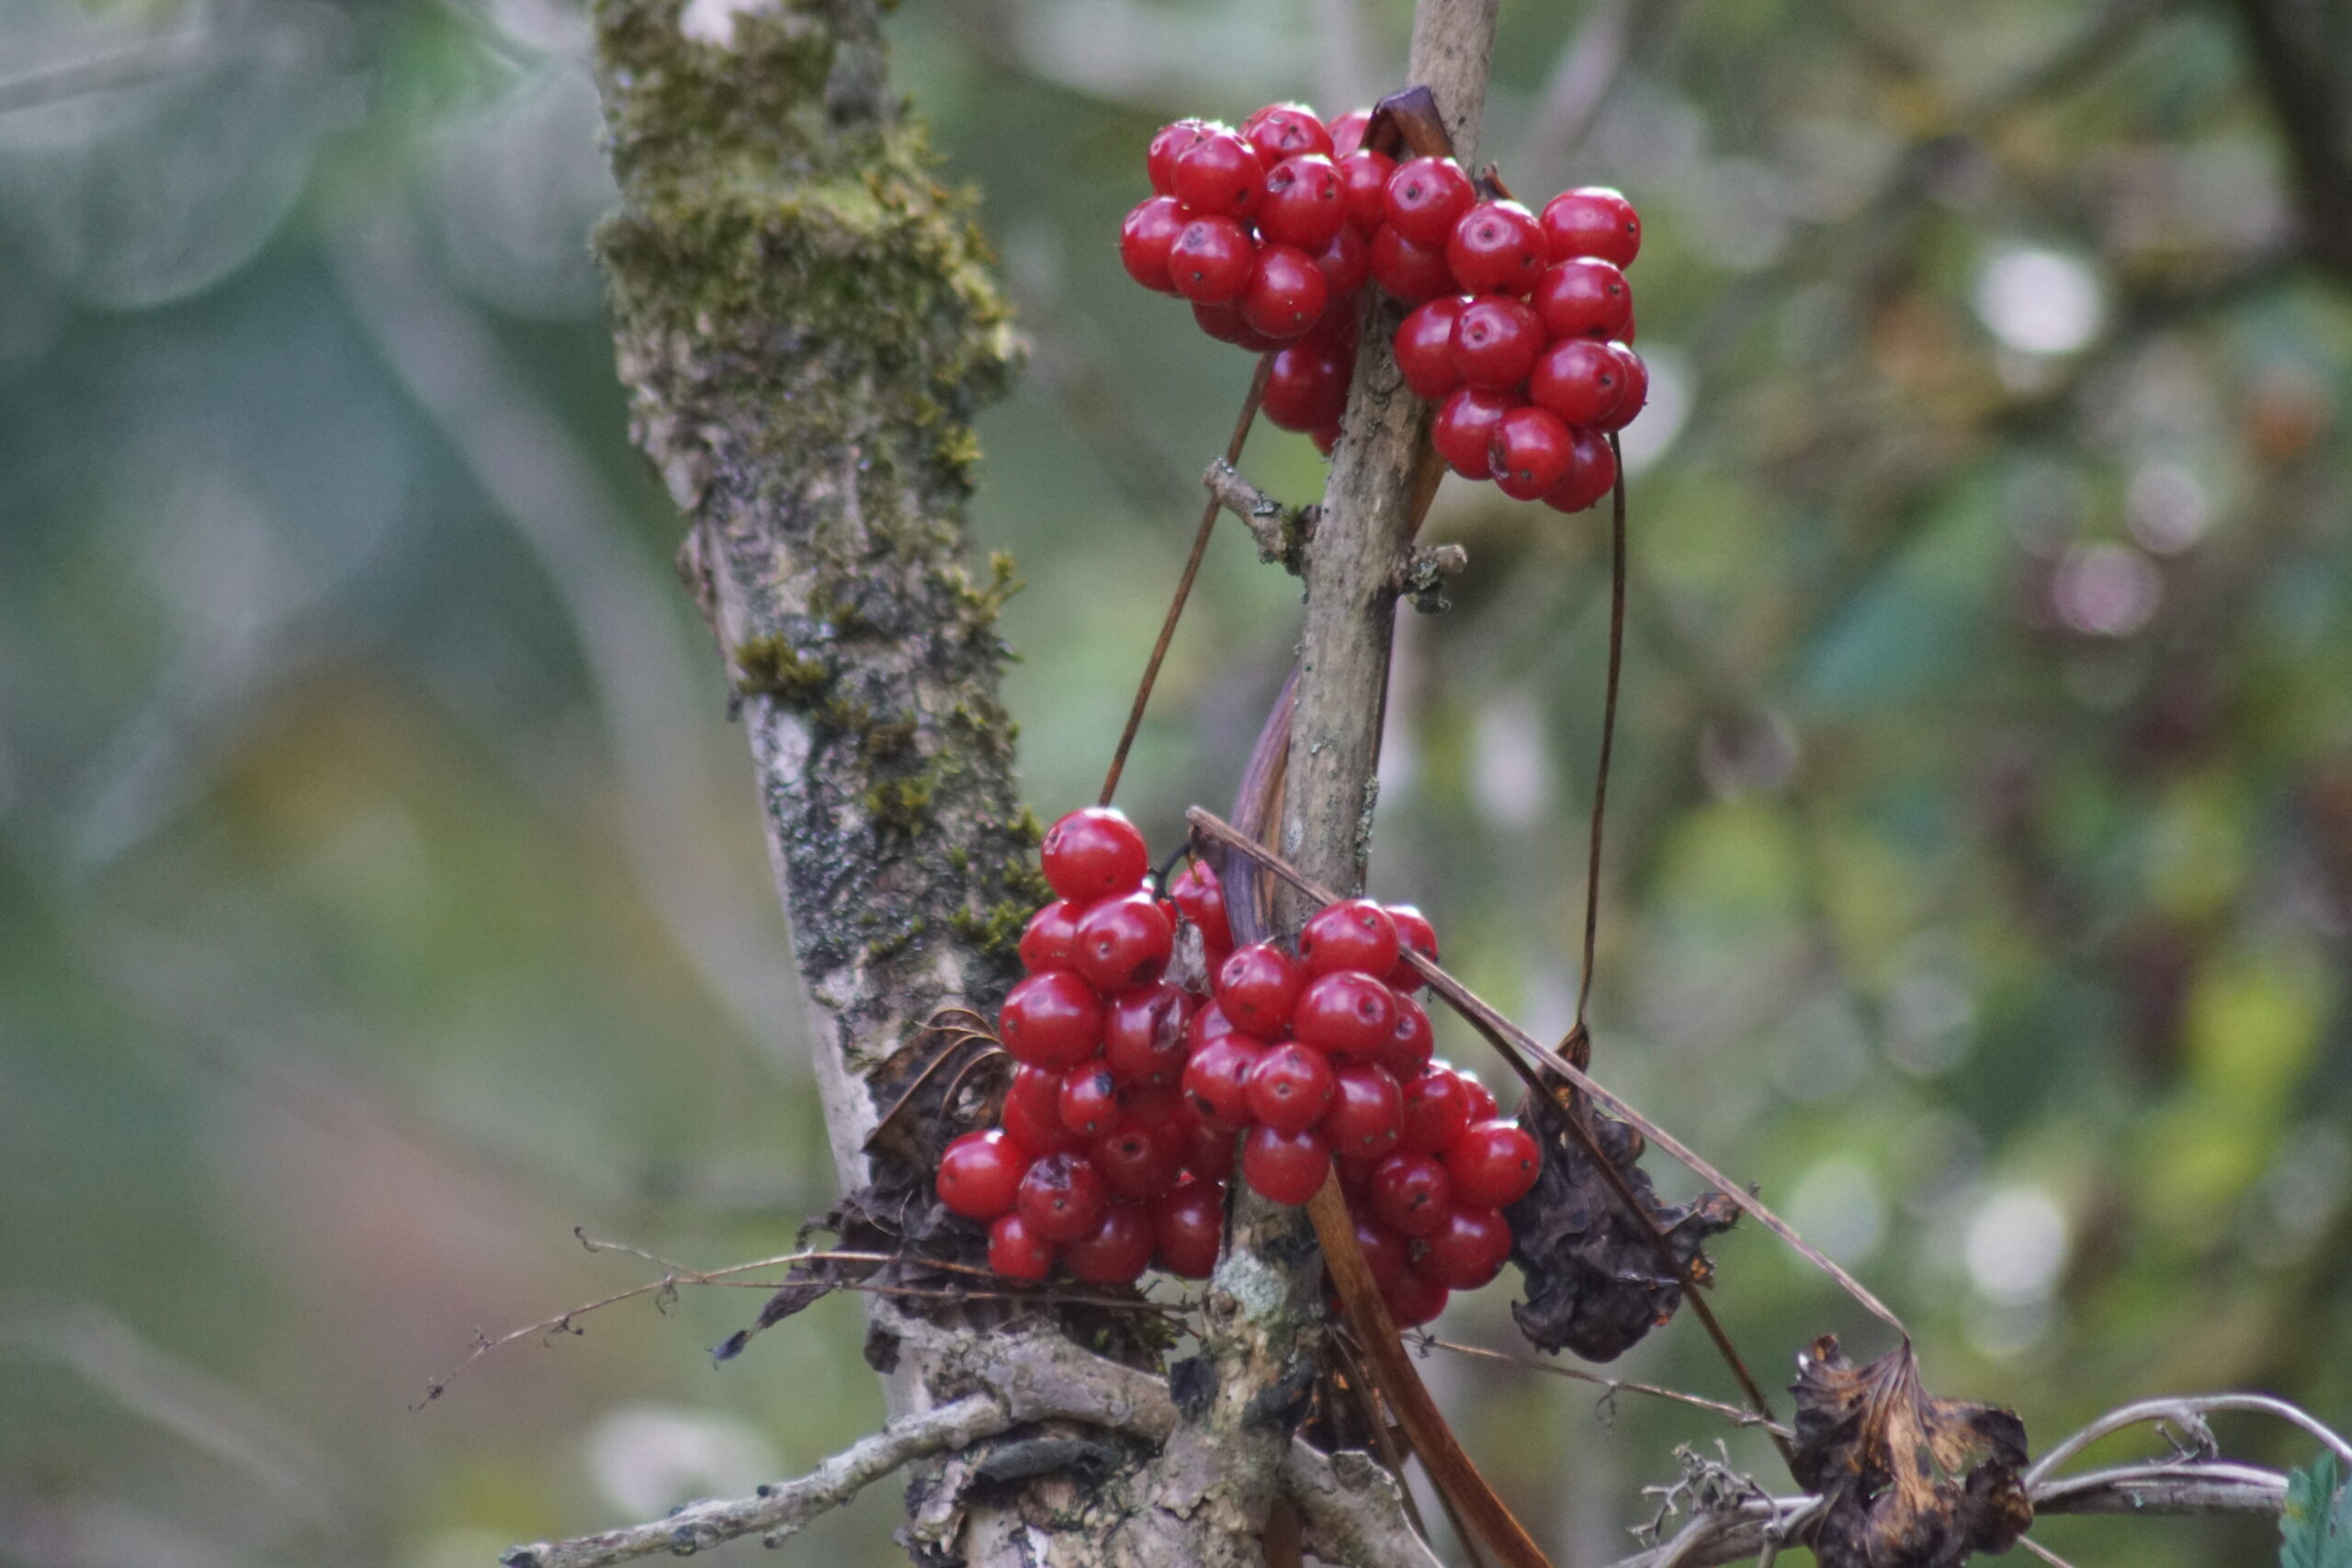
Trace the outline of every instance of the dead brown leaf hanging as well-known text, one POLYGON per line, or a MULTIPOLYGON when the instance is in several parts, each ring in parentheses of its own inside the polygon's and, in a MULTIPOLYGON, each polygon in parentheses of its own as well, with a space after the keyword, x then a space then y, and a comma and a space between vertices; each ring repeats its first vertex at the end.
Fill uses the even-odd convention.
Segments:
POLYGON ((1844 1359, 1835 1336, 1823 1336, 1799 1359, 1794 1476, 1828 1502, 1813 1544, 1822 1568, 1953 1568, 1976 1552, 2005 1552, 2030 1526, 2034 1514, 2018 1477, 2028 1460, 2027 1435, 2019 1419, 2007 1409, 1934 1397, 1923 1387, 1909 1342, 1860 1369, 1844 1359))

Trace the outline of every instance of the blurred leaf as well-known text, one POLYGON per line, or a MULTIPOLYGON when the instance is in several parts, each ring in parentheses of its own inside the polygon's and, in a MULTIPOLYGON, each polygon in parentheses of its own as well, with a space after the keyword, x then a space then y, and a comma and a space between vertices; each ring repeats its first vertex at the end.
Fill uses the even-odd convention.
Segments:
POLYGON ((2333 1450, 2323 1450, 2309 1467, 2290 1472, 2286 1505, 2280 1517, 2280 1568, 2352 1568, 2352 1489, 2344 1488, 2340 1463, 2333 1450))

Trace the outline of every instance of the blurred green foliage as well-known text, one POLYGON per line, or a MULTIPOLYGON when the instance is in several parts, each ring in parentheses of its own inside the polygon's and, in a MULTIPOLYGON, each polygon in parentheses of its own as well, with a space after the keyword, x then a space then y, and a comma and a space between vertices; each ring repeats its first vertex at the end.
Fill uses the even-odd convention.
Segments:
MULTIPOLYGON (((709 646, 668 574, 675 517, 629 449, 585 232, 610 200, 577 15, 551 0, 91 6, 7 0, 0 43, 0 1559, 44 1565, 342 1562, 441 1567, 808 1465, 876 1418, 854 1301, 828 1303, 722 1370, 703 1359, 758 1296, 693 1289, 520 1337, 412 1409, 474 1342, 654 1278, 660 1266, 575 1245, 572 1225, 706 1267, 780 1251, 831 1188, 743 758, 709 646)), ((1619 184, 1647 221, 1634 287, 1657 391, 1632 434, 1633 614, 1594 1016, 1601 1076, 1761 1191, 1906 1314, 1938 1391, 2015 1404, 2041 1446, 2111 1403, 2158 1391, 2259 1386, 2352 1418, 2352 1066, 2345 998, 2352 912, 2352 318, 2342 278, 2298 263, 2290 161, 2241 38, 2240 4, 1507 4, 1486 147, 1521 193, 1619 184)), ((977 185, 1033 356, 1016 396, 987 416, 977 541, 1019 557, 1010 692, 1040 814, 1091 797, 1248 368, 1120 274, 1111 241, 1156 124, 1299 95, 1337 109, 1394 85, 1408 17, 1399 0, 938 0, 897 17, 898 68, 954 177, 977 185)), ((1607 613, 1600 529, 1450 481, 1428 533, 1470 548, 1453 611, 1403 631, 1374 886, 1430 909, 1460 973, 1542 1033, 1570 1016, 1607 613)), ((1565 1565, 1613 1559, 1684 1441, 1778 1480, 1770 1449, 1690 1412, 1488 1363, 1438 1358, 1430 1372, 1480 1457, 1565 1565)), ((1125 786, 1157 842, 1193 800, 1221 805, 1296 639, 1295 586, 1228 535, 1215 550, 1125 786)), ((1816 1332, 1877 1353, 1867 1322, 1765 1235, 1720 1247, 1719 1310, 1769 1385, 1816 1332)), ((2081 1564, 2258 1561, 2261 1529, 2059 1520, 2048 1542, 2081 1564)), ((888 1486, 797 1546, 811 1561, 897 1561, 888 1486)), ((1612 1371, 1729 1397, 1704 1339, 1680 1322, 1612 1371)), ((1305 439, 1261 432, 1243 467, 1286 501, 1313 496, 1322 467, 1305 439)), ((1447 1320, 1454 1337, 1514 1345, 1501 1286, 1447 1320)), ((2297 1440, 2225 1424, 2233 1452, 2299 1464, 2297 1440)))

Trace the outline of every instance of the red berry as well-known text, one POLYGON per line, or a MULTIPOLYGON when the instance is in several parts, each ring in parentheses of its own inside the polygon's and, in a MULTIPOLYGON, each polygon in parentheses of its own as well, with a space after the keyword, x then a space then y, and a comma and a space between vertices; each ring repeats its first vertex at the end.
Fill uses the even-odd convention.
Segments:
POLYGON ((1261 400, 1261 412, 1278 428, 1308 433, 1336 422, 1343 414, 1353 369, 1352 356, 1306 343, 1283 348, 1274 357, 1261 400))
POLYGON ((1172 197, 1175 194, 1174 169, 1176 159, 1210 133, 1224 128, 1212 122, 1197 118, 1184 118, 1168 125, 1156 134, 1149 144, 1147 161, 1148 176, 1156 193, 1172 197))
POLYGON ((1305 977, 1295 961, 1272 943, 1261 942, 1236 950, 1220 969, 1216 981, 1217 1004, 1236 1030, 1264 1041, 1279 1040, 1286 1031, 1305 977))
POLYGON ((1283 1043, 1263 1053, 1251 1071, 1246 1084, 1247 1103, 1256 1122, 1289 1134, 1315 1126, 1333 1102, 1336 1078, 1329 1062, 1295 1043, 1283 1043))
POLYGON ((1007 1102, 1022 1101, 1033 1114, 1049 1121, 1058 1121, 1058 1100, 1063 1075, 1049 1067, 1021 1064, 1015 1066, 1007 1094, 1007 1102))
POLYGON ((1193 304, 1192 310, 1195 321, 1204 334, 1216 341, 1227 343, 1257 354, 1269 352, 1280 346, 1277 342, 1250 326, 1236 304, 1229 303, 1193 304))
POLYGON ((1198 305, 1222 304, 1236 299, 1249 281, 1255 259, 1255 244, 1248 231, 1237 220, 1225 215, 1197 217, 1181 231, 1169 251, 1170 281, 1177 293, 1198 305))
POLYGON ((1139 1278, 1150 1263, 1156 1241, 1149 1214, 1138 1204, 1116 1201, 1109 1206, 1097 1225, 1087 1235, 1069 1243, 1063 1250, 1062 1260, 1070 1274, 1082 1282, 1105 1286, 1128 1284, 1139 1278))
POLYGON ((1087 1152, 1114 1192, 1123 1198, 1145 1200, 1167 1191, 1176 1181, 1182 1163, 1185 1131, 1172 1122, 1154 1124, 1132 1114, 1109 1134, 1094 1140, 1087 1152))
POLYGON ((1432 402, 1442 400, 1462 379, 1453 363, 1453 342, 1456 321, 1470 299, 1460 296, 1441 296, 1419 304, 1403 319, 1393 340, 1395 357, 1408 385, 1417 396, 1432 402))
POLYGON ((1033 1163, 1020 1183, 1017 1200, 1019 1213, 1033 1232, 1050 1242, 1069 1242, 1091 1234, 1099 1224, 1111 1201, 1107 1185, 1090 1159, 1080 1154, 1060 1153, 1044 1156, 1033 1163))
POLYGON ((1476 1290, 1494 1280, 1510 1255, 1512 1241, 1509 1224, 1496 1209, 1457 1202, 1450 1208, 1442 1224, 1426 1237, 1426 1253, 1419 1266, 1431 1280, 1453 1290, 1476 1290))
POLYGON ((1198 217, 1216 215, 1243 220, 1251 218, 1261 199, 1266 162, 1236 132, 1219 130, 1204 136, 1175 159, 1172 193, 1189 212, 1198 217))
POLYGON ((1170 895, 1184 919, 1200 930, 1204 945, 1213 948, 1232 946, 1221 881, 1204 861, 1190 863, 1170 886, 1170 895))
POLYGON ((1385 220, 1405 239, 1424 249, 1442 253, 1457 221, 1475 204, 1476 193, 1468 175, 1453 160, 1427 155, 1400 164, 1385 186, 1383 205, 1385 220))
POLYGON ((1185 1029, 1187 1055, 1195 1054, 1213 1040, 1228 1036, 1237 1032, 1216 1001, 1211 1000, 1193 1013, 1185 1029))
POLYGON ((1541 1168, 1541 1153, 1533 1138, 1514 1122, 1498 1120, 1475 1121, 1446 1150, 1442 1156, 1456 1198, 1463 1202, 1499 1209, 1516 1201, 1533 1186, 1541 1168))
POLYGON ((1474 387, 1498 391, 1511 391, 1524 382, 1544 351, 1545 340, 1541 321, 1531 308, 1517 299, 1487 295, 1464 306, 1457 317, 1453 342, 1453 359, 1462 380, 1474 387))
POLYGON ((1395 1028, 1395 998, 1383 982, 1364 974, 1342 971, 1317 976, 1302 990, 1291 1013, 1292 1034, 1302 1043, 1342 1060, 1371 1062, 1384 1057, 1395 1028))
POLYGON ((1321 1186, 1330 1168, 1330 1150, 1321 1136, 1314 1131, 1283 1132, 1269 1126, 1252 1127, 1245 1137, 1241 1163, 1242 1173, 1251 1189, 1271 1201, 1295 1206, 1306 1203, 1321 1186))
POLYGON ((1366 108, 1348 111, 1329 123, 1329 132, 1332 140, 1336 155, 1345 155, 1361 148, 1372 112, 1366 108))
POLYGON ((1041 1237, 1018 1212, 1003 1214, 989 1228, 989 1268, 995 1274, 1025 1280, 1042 1280, 1048 1277, 1055 1262, 1056 1249, 1054 1244, 1041 1237))
POLYGON ((1547 505, 1565 513, 1581 512, 1612 491, 1617 479, 1617 462, 1605 436, 1596 430, 1585 429, 1574 433, 1574 454, 1570 470, 1560 485, 1543 498, 1547 505))
POLYGON ((1473 1123, 1496 1118, 1498 1113, 1498 1105, 1496 1098, 1473 1071, 1454 1067, 1454 1072, 1469 1100, 1470 1120, 1473 1123))
POLYGON ((1030 1156, 1001 1131, 988 1130, 964 1134, 951 1143, 942 1156, 936 1180, 937 1194, 947 1208, 959 1215, 980 1221, 992 1220, 1012 1208, 1030 1156))
POLYGON ((1559 262, 1544 271, 1535 288, 1533 300, 1547 331, 1555 338, 1577 337, 1607 340, 1618 337, 1631 319, 1633 303, 1630 288, 1622 271, 1611 263, 1593 257, 1579 257, 1559 262))
POLYGON ((1305 921, 1298 939, 1299 957, 1309 974, 1319 975, 1342 970, 1355 970, 1373 976, 1384 976, 1396 964, 1399 943, 1396 927, 1383 908, 1373 900, 1358 898, 1340 901, 1325 907, 1305 921))
POLYGON ((1173 1139, 1182 1137, 1191 1127, 1193 1119, 1181 1089, 1173 1085, 1137 1086, 1127 1089, 1125 1100, 1126 1113, 1122 1124, 1134 1123, 1158 1134, 1167 1134, 1173 1139))
POLYGON ((1419 1269, 1408 1267, 1382 1295, 1392 1317, 1399 1327, 1419 1326, 1433 1321, 1443 1313, 1450 1294, 1446 1288, 1430 1278, 1419 1269))
POLYGON ((1092 1139, 1107 1134, 1117 1124, 1123 1113, 1118 1082, 1107 1067, 1098 1066, 1074 1070, 1064 1077, 1056 1110, 1060 1122, 1068 1132, 1083 1139, 1092 1139))
POLYGON ((1373 232, 1370 247, 1371 272, 1374 280, 1390 295, 1410 305, 1440 296, 1459 292, 1442 251, 1415 244, 1392 227, 1383 226, 1373 232))
POLYGON ((1263 1049, 1253 1041, 1236 1035, 1215 1040, 1196 1053, 1187 1065, 1182 1082, 1187 1102, 1197 1119, 1204 1124, 1230 1134, 1250 1125, 1252 1116, 1246 1087, 1263 1049))
POLYGON ((1058 1075, 1051 1075, 1057 1100, 1039 1109, 1020 1096, 1008 1096, 1001 1115, 1003 1131, 1032 1158, 1056 1154, 1078 1152, 1084 1147, 1084 1140, 1068 1132, 1059 1119, 1057 1099, 1060 1081, 1058 1075))
POLYGON ((1396 161, 1383 153, 1368 150, 1347 151, 1339 160, 1338 166, 1351 227, 1367 236, 1385 226, 1385 196, 1386 185, 1396 171, 1396 161))
POLYGON ((1281 342, 1299 337, 1320 318, 1329 299, 1329 287, 1323 273, 1306 251, 1286 243, 1269 243, 1259 248, 1253 270, 1238 301, 1242 317, 1251 327, 1281 342))
POLYGON ((1608 346, 1619 361, 1623 386, 1618 405, 1607 418, 1598 423, 1597 428, 1604 432, 1621 429, 1631 423, 1645 404, 1649 385, 1647 368, 1636 353, 1623 343, 1613 343, 1608 346))
POLYGON ((1385 1292, 1405 1270, 1408 1262, 1408 1249, 1405 1240, 1389 1231, 1367 1215, 1351 1212, 1358 1245, 1376 1288, 1385 1292))
POLYGON ((1498 488, 1516 500, 1537 500, 1557 486, 1567 474, 1573 460, 1572 436, 1566 423, 1546 409, 1523 405, 1504 414, 1497 423, 1489 445, 1489 458, 1498 488))
POLYGON ((1584 338, 1569 338, 1553 343, 1542 355, 1528 381, 1528 395, 1532 401, 1554 413, 1566 425, 1581 428, 1593 426, 1613 411, 1623 394, 1622 366, 1608 344, 1584 338))
POLYGON ((1164 982, 1125 991, 1112 998, 1106 1009, 1102 1035, 1102 1056, 1110 1070, 1126 1084, 1145 1086, 1171 1086, 1180 1079, 1188 1054, 1185 1036, 1193 1005, 1193 998, 1179 987, 1164 982))
POLYGON ((1333 457, 1337 446, 1344 434, 1343 426, 1334 423, 1317 429, 1310 433, 1310 437, 1321 456, 1328 459, 1333 457))
POLYGON ((1480 201, 1456 220, 1445 243, 1448 264, 1464 291, 1524 297, 1544 273, 1547 255, 1545 238, 1535 217, 1515 200, 1480 201))
POLYGON ((1041 908, 1028 921, 1017 950, 1026 971, 1031 974, 1074 968, 1077 922, 1085 906, 1069 899, 1057 899, 1041 908))
POLYGON ((1094 902, 1078 922, 1075 957, 1078 973, 1102 991, 1110 992, 1151 984, 1165 971, 1172 952, 1172 927, 1169 918, 1148 895, 1139 893, 1094 902))
POLYGON ((1370 1189, 1371 1212, 1381 1223, 1398 1235, 1408 1237, 1425 1236, 1442 1224, 1453 1194, 1447 1167, 1430 1155, 1409 1151, 1390 1154, 1374 1168, 1370 1189))
POLYGON ((1169 250, 1188 220, 1172 197, 1154 196, 1132 209, 1122 224, 1119 249, 1123 266, 1134 281, 1154 291, 1171 294, 1176 292, 1168 274, 1169 250))
POLYGON ((1222 1239, 1224 1198, 1223 1187, 1211 1181, 1193 1180, 1174 1188, 1153 1201, 1150 1209, 1159 1267, 1183 1279, 1206 1279, 1213 1271, 1222 1239))
POLYGON ((1183 1168, 1198 1179, 1222 1184, 1230 1177, 1235 1162, 1236 1130, 1209 1125, 1198 1120, 1188 1101, 1184 1126, 1183 1168))
POLYGON ((1337 166, 1328 155, 1311 154, 1283 158, 1267 172, 1257 224, 1262 239, 1315 252, 1329 243, 1347 223, 1347 205, 1337 166))
POLYGON ((1488 451, 1497 423, 1515 404, 1510 395, 1464 387, 1451 393, 1441 408, 1432 428, 1432 440, 1442 457, 1456 473, 1472 479, 1489 479, 1493 473, 1488 451))
POLYGON ((1246 118, 1241 129, 1243 135, 1269 166, 1294 156, 1317 155, 1328 157, 1334 152, 1333 137, 1311 108, 1302 104, 1289 103, 1265 107, 1246 118))
POLYGON ((1139 830, 1116 808, 1095 807, 1073 811, 1059 818, 1045 835, 1040 851, 1042 873, 1059 897, 1082 904, 1131 892, 1141 886, 1150 868, 1148 848, 1139 830))
POLYGON ((1591 186, 1567 191, 1546 203, 1540 220, 1554 260, 1589 256, 1611 262, 1621 268, 1631 265, 1638 253, 1642 230, 1637 213, 1619 192, 1606 187, 1591 186))
MULTIPOLYGON (((1438 945, 1434 929, 1416 906, 1409 905, 1390 905, 1386 909, 1398 932, 1401 947, 1419 953, 1432 963, 1438 960, 1438 945)), ((1388 982, 1393 989, 1403 993, 1418 989, 1422 982, 1418 973, 1402 961, 1388 975, 1388 982)))
POLYGON ((1434 1052, 1433 1030, 1427 1011, 1414 998, 1396 992, 1391 987, 1396 1017, 1395 1026, 1381 1062, 1400 1083, 1410 1080, 1427 1066, 1434 1052))
POLYGON ((1402 1145, 1411 1151, 1431 1155, 1442 1154, 1466 1130, 1472 1121, 1470 1098, 1460 1078, 1449 1067, 1434 1064, 1403 1086, 1401 1133, 1402 1145))
POLYGON ((1321 1127, 1334 1150, 1358 1158, 1387 1155, 1398 1143, 1401 1113, 1401 1095, 1396 1079, 1381 1066, 1352 1065, 1340 1066, 1335 1075, 1336 1091, 1321 1127))
MULTIPOLYGON (((1316 265, 1323 273, 1330 293, 1322 321, 1330 323, 1340 314, 1339 307, 1351 301, 1371 276, 1370 248, 1363 236, 1351 226, 1343 226, 1324 247, 1315 253, 1316 265)), ((1345 324, 1351 336, 1354 327, 1353 311, 1346 311, 1345 324)))
POLYGON ((1091 1057, 1099 1046, 1104 1012, 1099 996, 1078 975, 1065 971, 1048 971, 1020 981, 1008 995, 1000 1015, 1000 1037, 1007 1052, 1017 1061, 1062 1069, 1091 1057))

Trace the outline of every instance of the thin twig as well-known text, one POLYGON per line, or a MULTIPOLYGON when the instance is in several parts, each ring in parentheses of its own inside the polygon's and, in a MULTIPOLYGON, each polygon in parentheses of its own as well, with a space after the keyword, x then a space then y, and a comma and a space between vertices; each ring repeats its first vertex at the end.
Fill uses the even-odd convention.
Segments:
POLYGON ((2159 1397, 2125 1405, 2103 1415, 2055 1445, 2024 1476, 2029 1488, 2051 1476, 2062 1465, 2101 1438, 2139 1424, 2170 1420, 2199 1427, 2205 1414, 2235 1411, 2267 1415, 2301 1427, 2334 1450, 2347 1466, 2352 1466, 2352 1443, 2296 1405, 2266 1394, 2228 1393, 2220 1394, 2159 1397))
POLYGON ((2044 1562, 2054 1564, 2058 1568, 2073 1568, 2072 1563, 2035 1540, 2030 1535, 2019 1538, 2018 1543, 2044 1562))
MULTIPOLYGON (((1612 499, 1611 614, 1603 714, 1596 773, 1595 793, 1590 819, 1581 970, 1572 1037, 1589 1039, 1585 1025, 1586 1010, 1594 978, 1600 883, 1600 861, 1606 798, 1619 705, 1626 615, 1626 584, 1628 572, 1625 482, 1617 434, 1608 436, 1612 456, 1619 462, 1612 499)), ((1562 1054, 1576 1055, 1564 1041, 1562 1054)))
POLYGON ((1792 1435, 1788 1427, 1751 1410, 1668 1387, 1603 1376, 1572 1365, 1546 1361, 1439 1338, 1419 1329, 1407 1341, 1419 1347, 1509 1364, 1521 1369, 1598 1386, 1605 1391, 1604 1403, 1622 1392, 1630 1392, 1706 1410, 1741 1427, 1759 1427, 1782 1435, 1792 1435))

